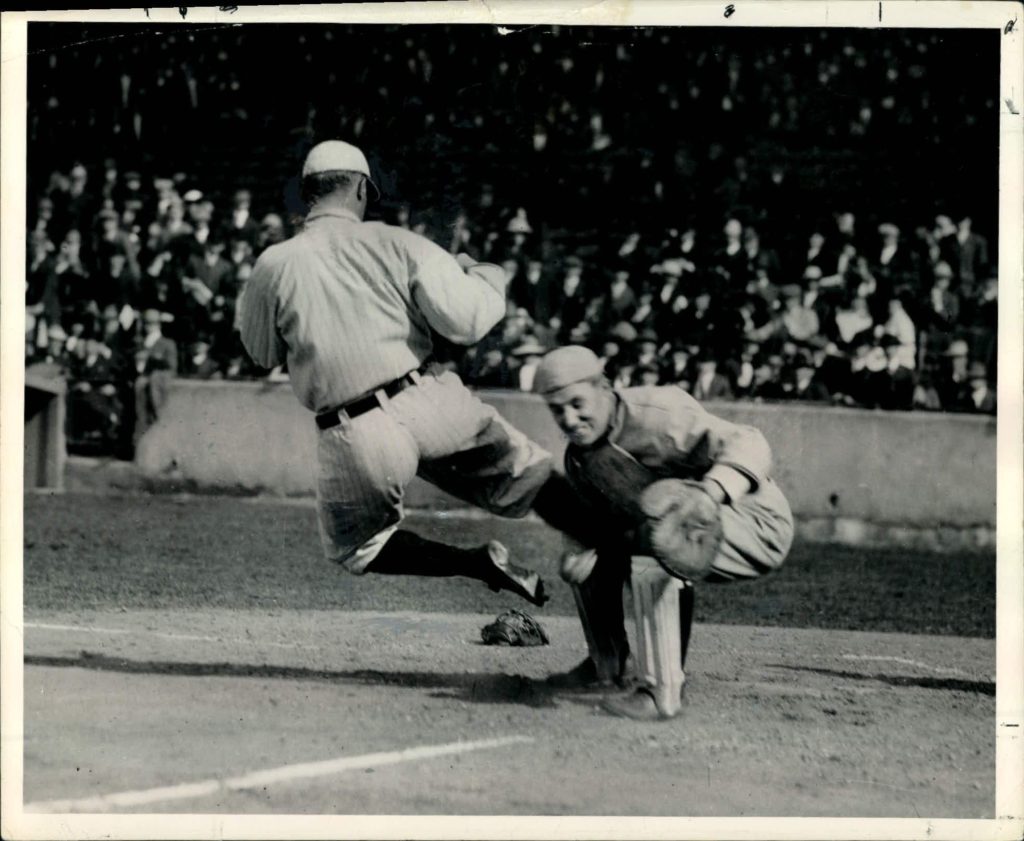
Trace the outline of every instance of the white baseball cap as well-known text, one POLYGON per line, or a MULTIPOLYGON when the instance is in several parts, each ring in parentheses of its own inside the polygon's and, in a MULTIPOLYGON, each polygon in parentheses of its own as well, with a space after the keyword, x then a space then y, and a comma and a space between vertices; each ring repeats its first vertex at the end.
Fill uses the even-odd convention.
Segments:
POLYGON ((342 170, 363 174, 379 198, 381 193, 372 179, 368 162, 362 151, 354 145, 338 140, 328 140, 315 145, 308 153, 302 169, 302 177, 319 173, 342 170))

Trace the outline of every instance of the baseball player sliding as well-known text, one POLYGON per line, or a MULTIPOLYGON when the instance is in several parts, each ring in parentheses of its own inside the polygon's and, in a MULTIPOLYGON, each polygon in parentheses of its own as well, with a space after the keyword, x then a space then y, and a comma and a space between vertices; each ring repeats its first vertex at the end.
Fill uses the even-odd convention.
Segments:
MULTIPOLYGON (((481 580, 495 590, 509 590, 537 605, 547 600, 538 574, 511 563, 507 548, 496 541, 470 550, 432 541, 402 528, 404 487, 418 474, 455 496, 507 517, 526 514, 551 475, 551 457, 468 391, 454 373, 436 373, 427 362, 432 350, 431 328, 456 344, 477 343, 505 314, 505 273, 500 267, 477 262, 464 254, 455 257, 421 236, 397 227, 363 221, 371 189, 376 192, 365 155, 353 145, 334 140, 318 144, 309 153, 302 170, 303 199, 311 206, 303 229, 288 241, 269 247, 259 258, 241 298, 240 334, 254 362, 269 369, 287 361, 292 386, 300 402, 315 414, 318 437, 317 501, 319 530, 325 554, 351 572, 432 576, 459 575, 481 580)), ((551 505, 559 493, 549 489, 540 497, 551 505)))
POLYGON ((645 720, 671 718, 679 713, 694 600, 693 581, 722 582, 759 577, 782 565, 794 537, 792 516, 786 499, 769 476, 772 453, 760 432, 710 415, 688 393, 673 385, 612 389, 594 352, 581 346, 568 346, 551 351, 539 365, 533 384, 569 440, 565 458, 566 476, 591 516, 574 515, 560 525, 582 545, 562 559, 562 576, 572 585, 590 656, 573 670, 549 679, 558 688, 628 685, 635 667, 639 681, 634 690, 605 699, 604 708, 612 714, 645 720), (631 577, 639 648, 635 666, 627 641, 622 604, 623 586, 631 577), (572 520, 588 526, 572 528, 572 520))

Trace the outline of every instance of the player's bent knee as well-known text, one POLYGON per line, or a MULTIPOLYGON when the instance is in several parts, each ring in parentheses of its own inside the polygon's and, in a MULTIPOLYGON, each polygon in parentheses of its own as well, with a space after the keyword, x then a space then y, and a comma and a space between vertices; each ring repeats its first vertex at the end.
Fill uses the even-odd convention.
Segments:
POLYGON ((337 547, 325 547, 325 553, 328 559, 340 566, 347 572, 356 575, 364 575, 373 561, 380 553, 386 543, 399 527, 395 525, 387 528, 372 537, 361 545, 351 550, 345 551, 338 551, 337 547))

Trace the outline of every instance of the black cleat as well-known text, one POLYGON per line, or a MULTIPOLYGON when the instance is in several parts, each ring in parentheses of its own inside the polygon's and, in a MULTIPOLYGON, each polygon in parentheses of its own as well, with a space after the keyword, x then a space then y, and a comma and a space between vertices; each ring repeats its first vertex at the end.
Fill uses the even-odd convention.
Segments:
POLYGON ((635 669, 634 662, 631 656, 627 655, 618 675, 613 678, 606 678, 599 675, 593 659, 589 656, 568 671, 550 675, 546 681, 548 687, 559 690, 580 692, 610 690, 617 688, 628 688, 635 680, 635 669))
POLYGON ((495 592, 507 590, 516 594, 537 606, 543 606, 549 599, 545 592, 544 583, 538 573, 510 562, 510 551, 500 541, 492 540, 484 548, 492 568, 486 580, 490 589, 495 592))

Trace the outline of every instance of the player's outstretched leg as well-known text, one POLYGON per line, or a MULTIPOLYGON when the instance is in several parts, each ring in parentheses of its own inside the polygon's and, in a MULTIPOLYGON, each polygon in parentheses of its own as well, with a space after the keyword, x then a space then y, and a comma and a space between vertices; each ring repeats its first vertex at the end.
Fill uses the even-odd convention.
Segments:
POLYGON ((366 567, 366 572, 391 575, 408 575, 434 577, 462 576, 482 581, 494 591, 508 590, 541 607, 549 598, 545 593, 544 582, 537 573, 513 563, 508 549, 495 539, 483 546, 467 549, 430 540, 400 528, 387 541, 373 561, 366 567))
POLYGON ((685 677, 683 669, 685 654, 683 639, 687 638, 693 610, 686 619, 687 633, 683 634, 681 611, 692 607, 692 585, 689 599, 682 596, 686 583, 668 574, 653 558, 638 556, 632 560, 632 583, 637 640, 637 663, 641 685, 631 693, 606 699, 602 707, 613 715, 641 720, 655 720, 672 718, 679 714, 685 677))

